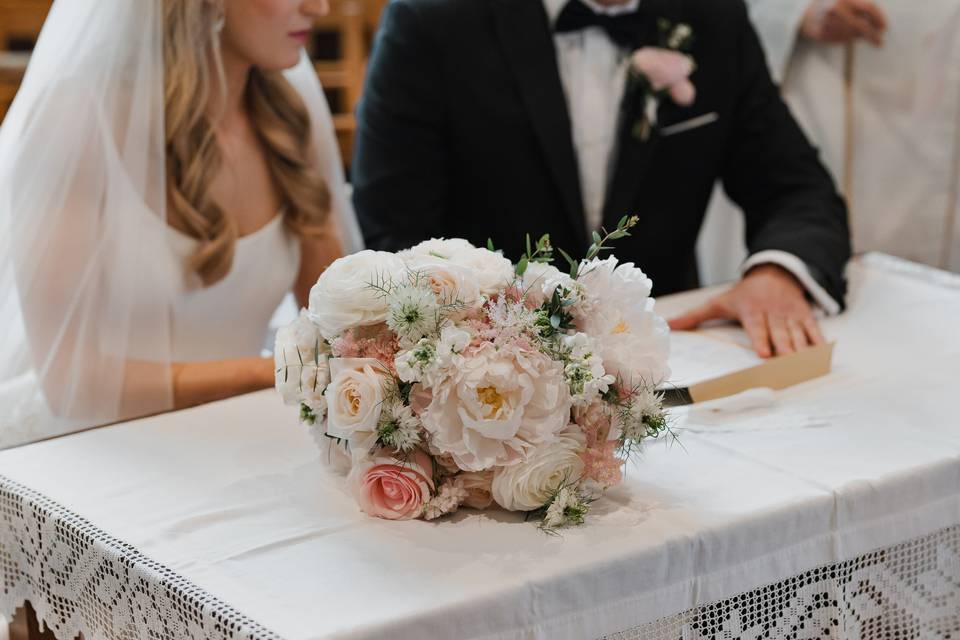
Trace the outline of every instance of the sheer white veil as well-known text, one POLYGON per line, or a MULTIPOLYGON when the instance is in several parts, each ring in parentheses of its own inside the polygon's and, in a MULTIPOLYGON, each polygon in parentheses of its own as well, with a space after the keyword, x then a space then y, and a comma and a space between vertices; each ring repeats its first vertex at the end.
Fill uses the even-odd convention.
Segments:
MULTIPOLYGON (((185 266, 176 262, 167 245, 172 232, 166 223, 162 0, 73 0, 54 3, 41 33, 20 90, 0 130, 0 447, 172 408, 171 357, 171 307, 185 266)), ((345 251, 360 249, 360 234, 347 196, 329 109, 307 58, 287 76, 303 96, 312 117, 318 162, 329 184, 337 224, 345 251)))

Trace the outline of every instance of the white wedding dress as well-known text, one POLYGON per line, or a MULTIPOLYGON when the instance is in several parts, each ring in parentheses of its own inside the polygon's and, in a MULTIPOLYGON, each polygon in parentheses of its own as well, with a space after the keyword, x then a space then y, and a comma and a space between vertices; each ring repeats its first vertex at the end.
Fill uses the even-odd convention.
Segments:
MULTIPOLYGON (((174 408, 171 366, 179 362, 221 360, 261 355, 272 314, 296 280, 300 262, 299 243, 278 214, 262 228, 238 240, 232 267, 226 278, 204 289, 185 266, 197 243, 167 225, 162 3, 121 0, 73 0, 52 6, 16 98, 0 128, 0 448, 174 408)), ((311 62, 304 53, 300 65, 283 74, 302 99, 310 117, 313 159, 331 194, 331 215, 345 252, 362 249, 362 241, 347 192, 331 115, 311 62)))
MULTIPOLYGON (((299 238, 285 227, 282 214, 277 214, 263 227, 237 240, 232 268, 223 279, 209 287, 201 287, 197 275, 186 272, 186 263, 199 242, 172 228, 168 229, 169 244, 141 248, 142 257, 151 261, 156 279, 148 289, 171 286, 176 290, 170 295, 170 354, 173 362, 196 362, 260 356, 266 347, 270 320, 293 285, 299 271, 301 256, 299 238)), ((72 430, 72 424, 59 426, 47 407, 34 373, 28 372, 6 383, 0 383, 0 449, 48 438, 72 430)), ((127 345, 125 357, 136 358, 151 353, 154 345, 127 345)))
MULTIPOLYGON (((277 215, 262 228, 238 240, 232 268, 224 279, 207 288, 198 288, 192 274, 182 281, 180 291, 174 298, 171 328, 171 354, 174 362, 193 362, 259 356, 264 348, 271 317, 293 285, 299 270, 300 248, 298 237, 284 227, 281 215, 277 215)), ((175 231, 172 246, 179 261, 184 264, 196 246, 196 241, 175 231)))

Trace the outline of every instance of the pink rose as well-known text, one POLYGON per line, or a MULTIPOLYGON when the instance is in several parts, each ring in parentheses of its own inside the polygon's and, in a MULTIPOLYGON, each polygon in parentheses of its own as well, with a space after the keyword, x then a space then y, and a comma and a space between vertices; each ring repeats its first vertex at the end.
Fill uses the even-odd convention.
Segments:
POLYGON ((633 55, 632 63, 635 70, 647 78, 655 91, 667 90, 674 102, 682 106, 689 106, 693 104, 696 93, 695 88, 688 78, 694 67, 693 61, 689 56, 671 50, 649 47, 638 49, 633 55))
POLYGON ((361 510, 371 516, 394 520, 405 520, 417 518, 422 515, 424 505, 430 498, 434 488, 431 458, 425 453, 417 449, 406 460, 400 460, 391 456, 376 454, 371 459, 355 464, 348 477, 350 489, 361 510))

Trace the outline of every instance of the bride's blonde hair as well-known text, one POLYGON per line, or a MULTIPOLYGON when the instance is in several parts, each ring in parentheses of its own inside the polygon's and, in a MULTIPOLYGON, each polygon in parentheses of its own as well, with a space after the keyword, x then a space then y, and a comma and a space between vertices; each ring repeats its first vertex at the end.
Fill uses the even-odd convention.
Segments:
MULTIPOLYGON (((221 279, 230 271, 239 230, 210 196, 209 187, 221 164, 221 153, 216 141, 210 104, 212 99, 225 93, 225 84, 217 25, 223 14, 223 3, 198 0, 164 0, 164 77, 166 164, 169 195, 169 220, 172 225, 201 241, 201 246, 191 258, 190 266, 208 287, 221 279)), ((284 212, 286 225, 302 236, 320 236, 330 207, 330 196, 324 181, 311 159, 310 119, 305 105, 297 92, 280 73, 253 68, 243 100, 265 150, 271 175, 284 201, 284 212)))

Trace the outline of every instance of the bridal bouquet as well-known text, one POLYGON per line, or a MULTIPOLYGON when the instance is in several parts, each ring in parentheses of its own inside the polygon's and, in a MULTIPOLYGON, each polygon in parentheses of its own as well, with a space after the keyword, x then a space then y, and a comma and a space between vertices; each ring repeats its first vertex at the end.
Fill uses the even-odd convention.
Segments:
POLYGON ((613 232, 595 235, 586 259, 576 262, 564 253, 570 268, 564 272, 550 264, 554 255, 547 235, 531 246, 516 265, 490 248, 478 248, 461 239, 433 239, 397 254, 367 250, 335 261, 320 277, 298 319, 278 332, 275 351, 276 386, 286 403, 300 406, 300 421, 310 426, 331 464, 348 473, 347 485, 363 512, 387 519, 437 518, 464 506, 483 510, 495 504, 506 510, 531 512, 546 530, 582 523, 592 501, 601 491, 620 482, 625 459, 643 440, 661 435, 667 426, 656 387, 667 376, 668 327, 654 312, 650 280, 633 264, 599 256, 607 241, 625 236, 636 220, 624 218, 613 232))

